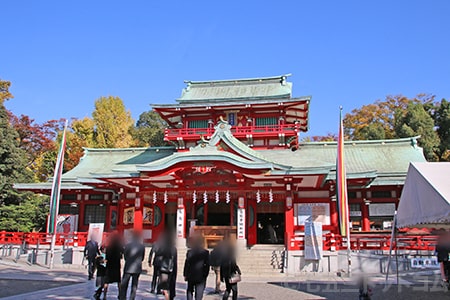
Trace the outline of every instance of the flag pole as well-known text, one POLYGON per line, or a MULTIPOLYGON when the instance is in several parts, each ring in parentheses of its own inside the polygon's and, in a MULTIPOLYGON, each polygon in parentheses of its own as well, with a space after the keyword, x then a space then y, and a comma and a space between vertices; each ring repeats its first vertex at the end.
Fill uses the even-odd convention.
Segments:
POLYGON ((347 237, 347 273, 350 278, 351 276, 351 263, 352 265, 351 248, 350 233, 349 214, 348 201, 347 186, 345 165, 344 156, 344 135, 343 128, 342 111, 344 107, 340 106, 339 128, 338 145, 337 162, 336 175, 337 191, 338 195, 337 199, 339 215, 340 219, 340 231, 341 235, 347 237))
POLYGON ((59 211, 59 207, 61 186, 61 178, 63 169, 64 159, 64 155, 66 144, 66 132, 68 125, 68 120, 66 120, 61 140, 60 148, 58 154, 54 172, 50 201, 50 212, 48 225, 47 232, 51 234, 50 257, 49 268, 53 269, 54 265, 55 247, 56 243, 57 225, 57 216, 59 211))

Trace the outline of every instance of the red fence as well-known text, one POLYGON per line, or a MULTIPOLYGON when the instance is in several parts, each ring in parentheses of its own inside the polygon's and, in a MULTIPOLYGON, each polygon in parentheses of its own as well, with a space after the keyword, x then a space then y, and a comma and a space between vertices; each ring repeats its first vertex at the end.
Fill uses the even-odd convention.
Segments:
MULTIPOLYGON (((353 234, 350 238, 350 246, 352 250, 389 250, 391 243, 391 236, 384 234, 353 234)), ((398 250, 410 250, 433 251, 435 248, 437 240, 437 236, 429 235, 398 235, 395 242, 398 250)), ((323 235, 323 250, 330 251, 342 250, 347 249, 347 241, 339 235, 330 233, 323 235)), ((287 241, 289 241, 287 246, 288 250, 304 250, 305 243, 304 236, 298 235, 294 236, 287 234, 287 241)))
MULTIPOLYGON (((27 245, 51 245, 51 235, 46 233, 36 232, 27 233, 19 232, 10 232, 0 231, 0 245, 11 244, 17 245, 21 245, 25 243, 27 245)), ((87 239, 87 232, 77 232, 70 234, 62 234, 58 233, 56 236, 56 245, 61 246, 85 246, 87 239)), ((107 233, 104 233, 104 238, 106 238, 107 233)))
MULTIPOLYGON (((350 241, 352 250, 389 250, 392 236, 384 234, 352 234, 350 241)), ((37 232, 33 233, 11 232, 0 231, 0 245, 10 244, 19 245, 25 244, 28 245, 50 245, 51 241, 51 235, 37 232)), ((438 236, 429 235, 399 235, 396 241, 398 250, 417 250, 434 251, 438 236)), ((87 239, 87 232, 78 232, 71 234, 57 234, 56 239, 56 245, 61 246, 85 246, 87 239)), ((323 250, 328 251, 343 250, 347 248, 346 240, 339 235, 328 233, 323 236, 323 250)), ((287 250, 304 250, 304 236, 298 235, 294 236, 287 234, 287 250)), ((104 233, 104 241, 108 233, 104 233)))
MULTIPOLYGON (((283 133, 296 134, 299 130, 298 125, 294 124, 275 124, 277 125, 255 126, 232 126, 231 131, 235 137, 240 138, 244 138, 250 134, 254 136, 265 136, 272 135, 277 136, 275 135, 283 133)), ((196 138, 201 135, 207 136, 211 136, 214 132, 214 128, 183 128, 177 129, 175 128, 165 129, 165 140, 173 140, 174 138, 181 137, 184 139, 191 139, 196 138)))

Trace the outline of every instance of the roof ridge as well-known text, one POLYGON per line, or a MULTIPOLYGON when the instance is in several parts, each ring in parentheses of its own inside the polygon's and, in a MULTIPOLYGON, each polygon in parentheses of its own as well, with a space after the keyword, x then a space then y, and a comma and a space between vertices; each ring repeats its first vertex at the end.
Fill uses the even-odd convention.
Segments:
POLYGON ((118 148, 101 148, 83 147, 83 149, 87 152, 116 152, 135 151, 142 151, 161 150, 168 150, 175 149, 175 147, 171 146, 161 146, 159 147, 138 147, 118 148))
POLYGON ((254 81, 262 81, 278 79, 282 79, 293 75, 289 73, 287 74, 280 75, 276 76, 260 77, 254 77, 244 78, 232 79, 212 80, 196 81, 188 80, 184 80, 184 83, 192 84, 196 84, 215 83, 241 82, 254 81))
MULTIPOLYGON (((418 135, 420 136, 416 136, 404 138, 389 139, 369 140, 346 140, 345 139, 344 144, 390 144, 401 143, 405 143, 407 142, 416 144, 418 139, 422 136, 418 135)), ((300 142, 300 145, 304 145, 302 146, 309 145, 337 145, 337 141, 325 141, 321 142, 300 142)))

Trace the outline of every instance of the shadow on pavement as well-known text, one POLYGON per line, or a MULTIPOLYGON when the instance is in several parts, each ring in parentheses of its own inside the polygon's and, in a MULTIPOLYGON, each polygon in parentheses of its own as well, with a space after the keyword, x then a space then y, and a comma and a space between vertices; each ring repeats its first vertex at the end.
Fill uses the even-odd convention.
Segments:
MULTIPOLYGON (((435 282, 431 281, 420 284, 403 285, 391 284, 386 285, 382 284, 374 284, 370 285, 371 293, 372 294, 371 299, 376 300, 399 299, 397 300, 423 300, 428 299, 439 300, 450 299, 450 291, 445 291, 439 282, 435 282)), ((331 283, 299 282, 268 282, 270 284, 298 291, 304 292, 318 296, 318 299, 332 299, 341 300, 359 299, 359 287, 353 284, 331 283)))

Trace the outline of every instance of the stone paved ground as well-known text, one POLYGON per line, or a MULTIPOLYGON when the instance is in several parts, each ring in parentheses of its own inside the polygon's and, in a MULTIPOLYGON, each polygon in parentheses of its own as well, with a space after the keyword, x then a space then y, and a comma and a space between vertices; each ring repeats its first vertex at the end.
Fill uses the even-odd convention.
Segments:
MULTIPOLYGON (((0 282, 5 285, 0 286, 0 296, 7 300, 14 299, 91 299, 95 289, 93 281, 87 281, 85 272, 81 270, 47 270, 41 267, 9 264, 3 264, 0 260, 0 282), (12 296, 15 291, 16 295, 12 296)), ((248 278, 244 277, 244 281, 239 284, 239 299, 271 299, 280 300, 297 299, 301 300, 334 299, 341 300, 358 299, 358 288, 351 280, 343 278, 314 276, 289 278, 285 277, 259 278, 248 278)), ((450 299, 450 292, 445 292, 439 285, 439 277, 432 273, 417 273, 415 274, 402 274, 399 286, 396 283, 395 278, 391 278, 388 285, 384 286, 384 276, 374 276, 371 280, 373 292, 372 300, 385 299, 431 299, 435 300, 450 299)), ((139 283, 138 295, 137 299, 163 299, 163 297, 152 295, 148 292, 151 278, 148 274, 143 274, 139 283)), ((221 299, 219 295, 207 295, 212 292, 213 280, 212 275, 208 280, 208 287, 205 294, 204 300, 221 299)), ((186 283, 179 281, 177 285, 177 299, 186 299, 185 294, 186 283)), ((112 285, 108 294, 108 300, 117 299, 117 287, 112 285)))

